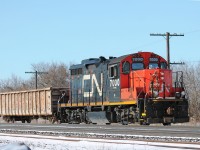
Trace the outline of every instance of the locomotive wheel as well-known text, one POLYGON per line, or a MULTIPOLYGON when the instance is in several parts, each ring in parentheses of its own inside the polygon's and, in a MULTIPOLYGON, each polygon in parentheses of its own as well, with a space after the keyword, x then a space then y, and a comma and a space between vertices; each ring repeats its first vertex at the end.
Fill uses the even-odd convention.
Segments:
POLYGON ((163 123, 164 126, 171 126, 171 123, 163 123))
POLYGON ((121 123, 123 125, 128 125, 128 121, 122 120, 121 123))
POLYGON ((148 126, 151 124, 147 123, 142 124, 148 126))
POLYGON ((150 124, 146 122, 142 121, 140 121, 140 125, 144 125, 149 126, 150 124))

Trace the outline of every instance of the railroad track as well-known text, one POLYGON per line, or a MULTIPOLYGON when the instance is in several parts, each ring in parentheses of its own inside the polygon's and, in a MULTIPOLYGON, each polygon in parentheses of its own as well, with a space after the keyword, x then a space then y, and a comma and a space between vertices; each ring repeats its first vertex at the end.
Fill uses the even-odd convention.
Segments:
POLYGON ((78 137, 82 137, 86 138, 90 137, 95 138, 120 139, 146 140, 151 141, 169 141, 174 142, 178 141, 191 143, 200 143, 200 127, 193 127, 171 126, 167 127, 159 126, 137 126, 129 125, 131 126, 111 125, 91 125, 79 124, 81 125, 73 124, 61 124, 57 125, 53 124, 54 125, 40 124, 23 124, 17 123, 19 124, 0 124, 0 132, 3 133, 8 133, 21 134, 19 133, 28 134, 33 134, 53 136, 78 137))

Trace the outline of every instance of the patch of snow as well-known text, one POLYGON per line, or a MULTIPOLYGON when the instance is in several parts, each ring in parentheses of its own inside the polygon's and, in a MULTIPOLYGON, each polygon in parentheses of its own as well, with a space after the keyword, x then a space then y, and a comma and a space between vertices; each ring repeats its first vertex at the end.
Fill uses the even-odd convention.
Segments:
POLYGON ((0 150, 32 150, 30 148, 23 143, 10 143, 12 144, 7 144, 3 146, 0 146, 0 150))
MULTIPOLYGON (((157 142, 136 141, 132 140, 115 140, 105 139, 79 138, 65 137, 43 136, 34 135, 4 134, 0 134, 0 149, 2 150, 1 147, 6 145, 10 143, 25 143, 32 150, 123 150, 127 149, 136 150, 161 150, 159 149, 166 150, 177 150, 193 148, 200 149, 200 145, 194 144, 169 143, 157 142)), ((9 150, 7 149, 2 149, 5 150, 9 150)))

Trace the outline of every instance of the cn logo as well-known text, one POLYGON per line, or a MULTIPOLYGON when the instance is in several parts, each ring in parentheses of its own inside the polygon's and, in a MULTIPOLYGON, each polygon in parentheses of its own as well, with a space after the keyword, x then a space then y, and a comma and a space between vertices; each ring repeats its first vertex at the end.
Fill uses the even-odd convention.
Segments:
POLYGON ((96 86, 98 94, 100 95, 98 96, 102 96, 102 92, 103 82, 103 73, 101 73, 101 76, 100 87, 99 84, 97 81, 96 76, 95 74, 88 75, 84 75, 82 81, 82 89, 84 89, 84 81, 86 80, 90 80, 91 82, 91 91, 89 92, 84 92, 84 97, 89 97, 93 95, 94 91, 94 84, 96 86))

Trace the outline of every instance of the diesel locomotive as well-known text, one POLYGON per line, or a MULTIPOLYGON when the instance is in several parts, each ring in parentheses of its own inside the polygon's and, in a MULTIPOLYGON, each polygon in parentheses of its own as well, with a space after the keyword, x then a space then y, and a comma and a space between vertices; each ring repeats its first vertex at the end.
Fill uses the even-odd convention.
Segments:
POLYGON ((188 109, 188 95, 183 80, 183 72, 179 71, 174 72, 170 69, 169 64, 165 59, 158 55, 151 52, 137 52, 137 53, 126 55, 119 57, 110 57, 107 59, 104 57, 85 59, 79 64, 70 66, 70 87, 53 87, 41 89, 0 93, 0 115, 5 121, 10 122, 20 121, 23 123, 29 123, 34 119, 42 118, 54 123, 55 121, 63 123, 95 123, 107 124, 114 123, 129 124, 138 123, 142 125, 147 125, 155 123, 161 123, 164 125, 169 125, 172 123, 178 123, 189 122, 188 109))
POLYGON ((63 93, 63 94, 58 101, 58 109, 54 116, 62 122, 69 123, 79 123, 83 122, 88 123, 104 123, 108 124, 113 123, 121 123, 123 124, 138 123, 142 125, 147 125, 155 123, 161 123, 164 125, 169 125, 172 123, 181 123, 189 121, 188 110, 188 97, 183 80, 183 74, 181 71, 173 72, 169 67, 170 64, 162 57, 152 52, 137 52, 137 53, 126 55, 119 57, 110 57, 107 59, 104 57, 85 59, 79 64, 70 66, 70 88, 69 93, 63 93))

